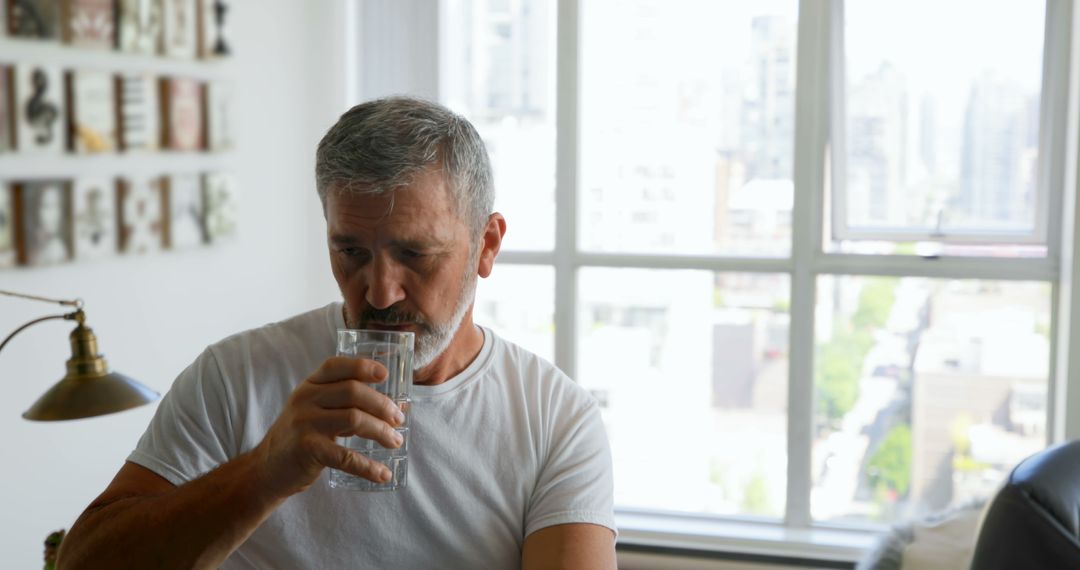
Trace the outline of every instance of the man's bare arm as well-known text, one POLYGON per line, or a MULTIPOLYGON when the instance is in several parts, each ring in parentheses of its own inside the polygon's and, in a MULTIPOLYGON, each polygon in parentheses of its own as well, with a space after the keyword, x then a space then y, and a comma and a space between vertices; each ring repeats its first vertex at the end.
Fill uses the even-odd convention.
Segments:
POLYGON ((62 544, 59 559, 60 568, 215 568, 261 524, 285 497, 266 497, 256 481, 256 465, 250 456, 242 456, 199 479, 178 487, 140 465, 126 462, 106 490, 86 510, 76 522, 62 544))
POLYGON ((549 526, 529 535, 524 542, 522 554, 522 570, 547 570, 551 569, 568 570, 578 569, 585 570, 614 570, 616 566, 616 559, 614 533, 609 529, 599 525, 580 523, 549 526))
POLYGON ((337 357, 329 359, 294 391, 281 414, 259 445, 198 479, 177 487, 146 468, 129 462, 123 466, 104 493, 78 519, 63 542, 58 559, 59 568, 216 568, 255 531, 282 501, 312 485, 325 467, 337 468, 378 482, 390 479, 387 467, 336 444, 335 435, 353 434, 378 441, 383 447, 398 447, 401 443, 392 426, 401 425, 400 411, 392 401, 363 384, 386 379, 386 368, 372 361, 337 357))

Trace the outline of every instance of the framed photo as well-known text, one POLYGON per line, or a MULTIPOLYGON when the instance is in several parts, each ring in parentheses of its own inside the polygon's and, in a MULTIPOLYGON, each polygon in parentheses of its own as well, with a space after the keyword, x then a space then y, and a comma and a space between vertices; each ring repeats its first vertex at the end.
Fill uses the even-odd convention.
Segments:
POLYGON ((113 49, 116 44, 115 25, 116 17, 114 0, 61 0, 61 22, 62 36, 65 43, 81 48, 102 49, 113 49))
POLYGON ((196 174, 183 174, 166 177, 167 214, 166 219, 166 246, 172 249, 177 249, 195 246, 206 242, 204 213, 200 177, 196 174))
POLYGON ((120 179, 118 200, 120 251, 125 254, 153 252, 161 250, 164 244, 163 190, 161 177, 132 177, 120 179))
POLYGON ((73 257, 79 261, 104 257, 117 254, 118 248, 118 234, 116 208, 117 200, 117 182, 111 179, 76 179, 73 185, 72 199, 73 203, 73 257))
POLYGON ((118 149, 114 90, 116 82, 110 73, 95 71, 72 71, 67 74, 69 130, 69 149, 79 154, 110 152, 118 149))
POLYGON ((38 266, 54 264, 69 261, 72 255, 70 182, 63 180, 34 180, 16 182, 14 188, 16 218, 17 222, 16 237, 19 264, 29 266, 38 266))
POLYGON ((205 85, 206 93, 206 131, 207 149, 216 152, 231 150, 234 145, 231 113, 232 105, 232 84, 223 82, 210 82, 205 85))
POLYGON ((117 48, 124 52, 153 55, 158 53, 162 35, 162 21, 161 0, 116 0, 117 42, 117 48))
POLYGON ((159 148, 161 137, 159 89, 155 78, 147 74, 125 74, 116 78, 119 109, 119 146, 124 150, 155 150, 159 148))
POLYGON ((59 67, 21 63, 15 65, 15 102, 16 106, 15 121, 15 147, 22 152, 34 152, 61 153, 65 147, 64 108, 64 92, 62 76, 59 67))
POLYGON ((235 235, 237 226, 237 213, 235 181, 230 174, 222 173, 205 173, 203 177, 203 204, 205 212, 205 218, 206 238, 209 243, 216 243, 227 239, 235 235))
POLYGON ((229 3, 224 0, 199 0, 199 57, 207 59, 225 57, 231 54, 231 28, 227 25, 229 9, 229 3))
POLYGON ((163 136, 163 147, 170 150, 187 151, 200 150, 204 148, 204 131, 202 107, 202 90, 200 82, 192 79, 180 78, 162 78, 161 83, 161 96, 163 136))
POLYGON ((0 154, 12 151, 14 147, 14 111, 13 70, 11 66, 0 65, 0 154))
POLYGON ((5 184, 0 184, 0 269, 13 267, 16 263, 15 216, 13 198, 11 189, 5 184))
POLYGON ((194 58, 197 53, 197 34, 199 25, 196 0, 162 0, 163 25, 162 42, 162 53, 167 56, 181 58, 194 58))
POLYGON ((8 33, 13 37, 44 39, 58 39, 58 0, 6 0, 8 33))

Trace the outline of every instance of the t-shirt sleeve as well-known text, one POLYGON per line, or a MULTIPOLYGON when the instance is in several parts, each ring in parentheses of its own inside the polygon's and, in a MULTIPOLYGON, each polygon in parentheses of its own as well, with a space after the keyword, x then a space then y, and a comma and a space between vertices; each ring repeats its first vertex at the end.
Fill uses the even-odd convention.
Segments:
POLYGON ((555 422, 550 448, 540 473, 526 516, 525 536, 548 526, 572 523, 588 523, 604 526, 617 533, 614 519, 612 463, 608 441, 598 406, 591 398, 576 413, 554 412, 560 420, 555 422))
POLYGON ((147 468, 178 486, 199 477, 229 460, 235 453, 235 433, 227 387, 213 350, 207 349, 186 369, 177 378, 160 404, 152 420, 128 460, 147 468))

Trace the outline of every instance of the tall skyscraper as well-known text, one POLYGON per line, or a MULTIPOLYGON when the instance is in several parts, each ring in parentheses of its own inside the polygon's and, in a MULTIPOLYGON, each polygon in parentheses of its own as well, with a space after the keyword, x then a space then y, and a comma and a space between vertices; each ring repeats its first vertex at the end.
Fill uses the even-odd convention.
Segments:
POLYGON ((956 212, 964 217, 963 222, 980 227, 1024 227, 1032 223, 1034 206, 1029 189, 1024 187, 1023 152, 1029 137, 1029 104, 1020 86, 1006 78, 984 75, 976 80, 971 88, 965 116, 961 171, 961 189, 953 205, 956 212))
POLYGON ((748 179, 759 178, 774 179, 791 177, 793 160, 794 106, 794 93, 795 71, 793 57, 794 27, 786 16, 770 15, 755 17, 752 22, 751 57, 747 64, 747 72, 743 86, 743 113, 742 132, 748 167, 748 179))
POLYGON ((854 226, 900 225, 906 223, 907 205, 915 200, 906 193, 908 104, 904 78, 891 64, 884 63, 877 70, 856 81, 849 90, 850 95, 847 102, 847 220, 854 226))

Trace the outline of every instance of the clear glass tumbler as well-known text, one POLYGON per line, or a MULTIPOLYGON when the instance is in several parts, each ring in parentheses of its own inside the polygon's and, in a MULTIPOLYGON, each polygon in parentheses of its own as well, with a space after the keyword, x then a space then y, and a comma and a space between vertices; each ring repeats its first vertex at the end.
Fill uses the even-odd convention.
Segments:
POLYGON ((405 417, 404 424, 394 429, 402 436, 403 444, 397 449, 387 449, 376 441, 356 436, 337 437, 339 444, 385 465, 390 469, 392 476, 388 482, 378 483, 335 469, 330 471, 330 486, 336 488, 363 491, 391 491, 406 487, 407 478, 410 414, 410 393, 413 380, 414 333, 410 332, 385 331, 356 329, 338 329, 337 355, 375 360, 383 364, 389 373, 383 382, 367 385, 373 389, 387 396, 400 407, 405 417))

